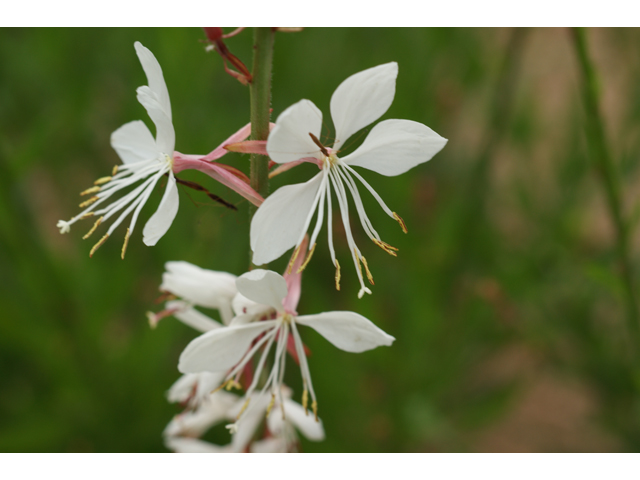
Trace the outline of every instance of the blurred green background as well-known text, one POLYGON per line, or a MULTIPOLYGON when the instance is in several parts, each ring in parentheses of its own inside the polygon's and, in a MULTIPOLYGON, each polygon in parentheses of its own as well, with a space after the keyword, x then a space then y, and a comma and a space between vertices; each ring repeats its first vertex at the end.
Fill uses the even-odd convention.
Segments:
MULTIPOLYGON (((373 295, 357 300, 358 285, 338 222, 334 239, 343 270, 342 291, 335 291, 325 234, 304 277, 299 313, 308 314, 331 310, 355 310, 398 339, 392 346, 360 354, 343 353, 311 330, 302 334, 312 353, 310 367, 327 436, 323 443, 302 442, 303 451, 637 451, 640 447, 640 395, 626 323, 625 296, 615 249, 615 233, 601 181, 590 162, 578 65, 570 31, 558 29, 307 29, 299 33, 277 33, 273 73, 273 118, 302 97, 311 99, 325 114, 326 136, 332 136, 328 104, 333 90, 349 75, 384 62, 398 61, 399 71, 395 101, 383 118, 404 118, 425 123, 450 141, 432 161, 391 179, 366 171, 363 175, 409 226, 406 236, 365 191, 365 208, 384 240, 400 249, 398 258, 390 257, 368 240, 357 223, 353 232, 376 280, 373 295)), ((248 90, 224 72, 219 55, 204 52, 202 29, 0 29, 0 452, 74 451, 123 452, 165 451, 160 433, 179 408, 166 402, 165 391, 178 377, 178 354, 197 333, 172 318, 163 320, 155 331, 149 328, 144 312, 162 309, 156 301, 165 261, 185 260, 206 268, 240 274, 248 269, 248 202, 198 172, 180 174, 239 206, 237 214, 213 202, 201 193, 181 188, 179 213, 171 229, 153 249, 142 245, 140 232, 163 194, 159 186, 142 213, 123 262, 120 257, 124 226, 90 259, 87 254, 101 232, 85 242, 83 225, 74 225, 70 234, 60 236, 55 222, 78 214, 79 193, 120 161, 108 142, 112 130, 138 118, 153 126, 135 95, 135 88, 147 82, 132 45, 137 39, 153 52, 161 64, 171 96, 178 151, 205 154, 249 120, 248 90)), ((633 234, 638 211, 640 140, 640 31, 633 29, 587 29, 589 52, 598 74, 605 128, 621 181, 625 214, 633 234)), ((231 51, 250 66, 252 33, 248 31, 226 41, 231 51)), ((273 179, 272 188, 309 179, 316 168, 307 164, 273 179)), ((299 401, 300 383, 297 368, 289 368, 285 379, 299 401)), ((248 157, 230 153, 222 160, 248 172, 248 157)), ((639 260, 638 235, 631 235, 632 266, 639 260)), ((223 428, 207 438, 226 444, 223 428)), ((283 257, 270 267, 282 272, 288 259, 283 257)))

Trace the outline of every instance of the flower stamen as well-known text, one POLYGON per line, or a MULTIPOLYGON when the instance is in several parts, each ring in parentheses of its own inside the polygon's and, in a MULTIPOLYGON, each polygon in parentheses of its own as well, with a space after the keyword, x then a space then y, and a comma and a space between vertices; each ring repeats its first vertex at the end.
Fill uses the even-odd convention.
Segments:
POLYGON ((362 262, 365 269, 367 278, 371 285, 375 285, 373 279, 372 275, 368 267, 367 261, 366 260, 364 256, 361 256, 360 259, 362 262))
POLYGON ((100 224, 102 221, 104 217, 103 216, 99 218, 98 218, 91 229, 90 229, 88 233, 82 237, 83 240, 89 238, 94 232, 100 224))
POLYGON ((127 230, 124 241, 121 253, 121 259, 123 259, 124 260, 127 247, 130 236, 130 228, 127 228, 127 230))
POLYGON ((336 290, 339 291, 340 289, 340 282, 341 276, 340 269, 340 265, 337 259, 335 259, 336 271, 335 276, 335 280, 336 290))
POLYGON ((79 205, 80 208, 84 208, 90 205, 98 200, 99 198, 98 196, 94 196, 83 202, 79 205))
POLYGON ((309 135, 314 143, 318 146, 325 157, 330 157, 330 155, 326 149, 321 143, 315 135, 310 132, 309 131, 309 135))
POLYGON ((95 244, 90 251, 89 256, 92 257, 96 250, 105 243, 109 236, 109 235, 107 232, 100 240, 100 241, 95 244))
POLYGON ((108 182, 112 180, 113 177, 111 176, 107 176, 97 179, 94 183, 94 185, 101 185, 108 182))
POLYGON ((409 232, 408 231, 406 225, 404 221, 396 212, 392 212, 393 214, 394 219, 399 223, 402 229, 402 230, 405 234, 409 232))
POLYGON ((296 272, 298 274, 302 272, 306 267, 310 261, 316 247, 316 243, 314 243, 312 247, 309 251, 307 257, 303 263, 298 269, 296 272))
POLYGON ((372 241, 386 252, 391 255, 397 257, 397 254, 398 248, 392 246, 383 241, 372 238, 372 241))
POLYGON ((291 274, 293 266, 300 252, 301 247, 301 243, 300 245, 298 245, 293 254, 289 263, 287 271, 288 274, 291 274))
POLYGON ((96 193, 100 191, 102 187, 98 186, 94 186, 85 190, 80 193, 81 196, 87 195, 92 193, 96 193))

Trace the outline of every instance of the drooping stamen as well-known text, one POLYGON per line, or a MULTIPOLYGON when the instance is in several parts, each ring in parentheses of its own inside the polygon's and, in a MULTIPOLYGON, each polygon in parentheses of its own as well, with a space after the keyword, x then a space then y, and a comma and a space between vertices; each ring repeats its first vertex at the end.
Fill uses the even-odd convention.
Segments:
POLYGON ((395 212, 392 212, 393 214, 394 219, 399 223, 402 229, 402 230, 405 234, 409 232, 408 231, 405 223, 401 217, 395 212))
POLYGON ((117 174, 119 166, 117 165, 115 165, 112 170, 112 176, 115 176, 117 174))
POLYGON ((248 398, 243 405, 239 413, 236 418, 236 421, 238 421, 248 406, 250 401, 250 398, 248 398))
POLYGON ((298 274, 302 272, 306 267, 310 261, 314 252, 316 245, 315 243, 314 243, 307 256, 304 262, 303 263, 296 272, 298 274))
POLYGON ((304 381, 303 383, 304 385, 303 389, 304 387, 302 398, 302 405, 305 411, 305 413, 308 417, 309 412, 308 409, 308 389, 307 391, 306 381, 304 381))
POLYGON ((268 417, 275 403, 275 394, 272 393, 271 399, 266 410, 266 414, 265 417, 268 417))
POLYGON ((374 238, 372 241, 386 252, 391 255, 397 257, 397 253, 395 253, 399 250, 397 248, 390 245, 385 242, 378 240, 374 238))
POLYGON ((127 230, 121 253, 121 259, 123 259, 124 260, 127 247, 130 236, 130 228, 127 228, 127 230))
POLYGON ((300 252, 301 247, 301 243, 295 249, 288 266, 287 271, 288 274, 291 274, 292 272, 293 265, 298 256, 300 252))
POLYGON ((111 181, 113 177, 111 176, 106 176, 100 178, 95 181, 94 180, 94 185, 101 185, 110 181, 111 181))
POLYGON ((100 224, 102 221, 104 217, 101 217, 97 219, 92 228, 91 228, 87 234, 82 237, 83 240, 89 238, 94 232, 100 224))
POLYGON ((82 219, 88 218, 95 215, 95 212, 87 212, 81 215, 80 219, 82 219))
POLYGON ((318 413, 317 415, 318 406, 317 401, 313 401, 312 404, 312 409, 314 413, 315 421, 318 422, 319 422, 318 413))
POLYGON ((340 291, 340 278, 341 280, 340 265, 336 258, 335 261, 336 267, 335 280, 336 290, 340 291))
POLYGON ((358 252, 357 248, 354 247, 353 251, 354 253, 354 255, 357 261, 356 263, 357 267, 360 277, 364 276, 362 275, 361 258, 358 252))
POLYGON ((315 135, 310 132, 309 131, 309 135, 314 143, 318 146, 325 157, 329 157, 330 155, 326 149, 321 143, 315 135))
POLYGON ((367 278, 371 285, 374 285, 374 283, 372 275, 368 267, 367 261, 366 260, 364 256, 361 256, 360 259, 362 262, 365 269, 367 278))
POLYGON ((84 208, 90 205, 98 200, 99 198, 98 196, 94 196, 83 202, 79 205, 80 208, 84 208))
POLYGON ((105 243, 109 236, 109 235, 107 232, 100 240, 100 241, 95 244, 90 251, 89 256, 92 257, 96 250, 105 243))
POLYGON ((80 193, 80 196, 84 196, 92 193, 96 193, 100 191, 102 187, 98 186, 94 186, 85 190, 80 193))

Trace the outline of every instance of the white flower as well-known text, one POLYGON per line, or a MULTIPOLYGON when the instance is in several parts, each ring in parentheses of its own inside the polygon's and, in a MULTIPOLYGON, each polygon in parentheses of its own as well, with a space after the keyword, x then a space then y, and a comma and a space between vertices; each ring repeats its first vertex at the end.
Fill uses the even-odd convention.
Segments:
POLYGON ((336 140, 331 148, 323 146, 319 140, 322 124, 322 113, 310 100, 302 100, 288 108, 279 116, 267 142, 267 150, 271 159, 280 164, 303 161, 311 161, 318 164, 322 171, 305 183, 282 187, 266 199, 253 218, 251 225, 251 247, 254 253, 253 262, 258 265, 274 261, 293 246, 299 248, 317 209, 318 215, 310 242, 311 247, 307 261, 311 256, 323 222, 326 201, 329 250, 336 270, 336 288, 339 289, 340 267, 335 255, 332 238, 332 223, 331 190, 335 192, 351 253, 361 286, 358 296, 372 292, 364 285, 361 263, 364 267, 369 281, 374 283, 366 261, 357 247, 350 229, 347 192, 351 193, 363 228, 372 241, 394 257, 397 249, 382 241, 365 212, 354 177, 367 188, 387 214, 399 222, 406 234, 406 227, 400 217, 388 207, 373 189, 352 167, 363 167, 386 176, 398 175, 430 159, 443 148, 447 141, 425 125, 413 121, 392 119, 383 121, 374 126, 363 143, 357 150, 342 159, 336 155, 349 137, 384 114, 391 104, 395 93, 395 84, 398 68, 396 63, 388 63, 358 73, 346 79, 334 92, 330 104, 331 114, 336 130, 336 140))
POLYGON ((200 436, 211 427, 221 421, 235 418, 245 403, 235 395, 222 391, 211 394, 209 401, 200 405, 196 410, 178 415, 172 420, 164 431, 165 443, 168 448, 177 452, 192 453, 220 453, 243 452, 249 450, 253 452, 285 452, 294 451, 298 442, 296 429, 311 441, 322 441, 325 437, 322 422, 317 422, 311 417, 306 415, 303 407, 290 399, 290 390, 283 386, 283 394, 286 416, 282 417, 280 405, 277 401, 272 405, 267 398, 255 399, 255 408, 244 416, 242 423, 235 424, 230 443, 224 446, 215 445, 192 437, 200 436), (252 441, 266 415, 265 438, 257 441, 252 441))
MULTIPOLYGON (((300 363, 303 385, 302 406, 307 410, 309 393, 312 401, 311 406, 317 419, 317 402, 304 349, 297 326, 302 325, 311 327, 340 349, 351 352, 362 352, 383 345, 390 345, 395 339, 384 332, 363 316, 353 312, 341 311, 329 312, 313 315, 298 316, 295 310, 300 290, 298 285, 287 286, 287 281, 275 272, 257 269, 238 277, 236 283, 238 291, 249 300, 267 306, 272 313, 269 319, 258 321, 265 315, 250 313, 237 315, 228 327, 215 329, 205 333, 190 342, 181 354, 178 369, 184 373, 217 372, 228 372, 222 385, 237 384, 245 366, 259 350, 263 350, 254 372, 253 380, 246 392, 246 401, 238 415, 238 420, 247 408, 252 409, 249 404, 262 374, 266 361, 275 343, 275 354, 272 368, 257 399, 263 399, 263 393, 269 390, 271 394, 271 406, 277 401, 283 406, 282 385, 285 368, 287 345, 291 336, 297 357, 300 363)), ((293 282, 300 283, 300 275, 293 275, 293 282)))
POLYGON ((156 184, 163 175, 169 175, 165 192, 157 210, 147 222, 143 230, 143 242, 151 247, 166 233, 177 213, 179 201, 175 178, 172 171, 175 140, 175 133, 171 117, 171 107, 168 92, 159 63, 150 51, 137 41, 134 47, 148 80, 149 86, 142 86, 137 89, 137 100, 144 106, 156 127, 156 139, 141 120, 126 123, 111 135, 111 144, 122 160, 123 165, 115 167, 111 176, 98 179, 93 187, 83 191, 82 195, 95 194, 86 201, 80 204, 81 208, 88 207, 69 221, 59 221, 57 225, 62 233, 67 233, 74 222, 90 216, 99 216, 92 228, 83 238, 88 238, 98 226, 124 209, 101 239, 90 251, 91 256, 132 211, 133 213, 122 250, 123 259, 129 238, 133 231, 140 211, 149 198, 156 184), (99 209, 96 208, 112 198, 113 194, 133 185, 142 181, 137 187, 122 197, 99 209))
POLYGON ((204 269, 184 261, 172 261, 165 264, 166 271, 163 275, 163 280, 159 290, 182 298, 182 300, 174 300, 167 302, 165 310, 157 313, 147 313, 152 328, 156 326, 159 320, 171 314, 184 323, 201 332, 205 332, 221 326, 221 324, 195 309, 196 306, 219 310, 223 325, 229 324, 233 317, 232 302, 237 293, 236 284, 236 276, 228 273, 204 269))

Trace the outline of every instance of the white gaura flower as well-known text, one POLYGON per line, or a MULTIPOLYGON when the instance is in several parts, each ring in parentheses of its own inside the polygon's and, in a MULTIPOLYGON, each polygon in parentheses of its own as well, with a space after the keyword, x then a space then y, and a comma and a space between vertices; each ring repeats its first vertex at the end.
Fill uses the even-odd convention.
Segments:
POLYGON ((222 391, 211 394, 209 402, 201 404, 197 409, 176 416, 164 430, 165 444, 169 449, 182 453, 196 453, 205 452, 209 453, 256 452, 294 452, 299 442, 296 430, 311 441, 322 441, 325 436, 322 422, 317 422, 310 416, 306 416, 303 407, 290 399, 290 390, 283 386, 284 392, 283 398, 287 415, 285 419, 278 413, 281 409, 278 402, 271 406, 267 398, 256 399, 255 408, 244 416, 242 423, 231 436, 231 441, 228 445, 220 446, 193 437, 199 437, 211 427, 221 421, 234 419, 245 403, 238 396, 222 391), (273 410, 267 416, 262 440, 253 441, 264 419, 267 409, 273 410))
POLYGON ((359 72, 346 79, 335 91, 330 102, 331 114, 336 131, 336 140, 331 148, 322 145, 319 140, 322 126, 322 113, 310 100, 302 100, 288 108, 279 116, 267 142, 267 152, 274 162, 282 164, 304 161, 316 162, 322 171, 305 183, 282 187, 266 199, 253 218, 251 225, 251 247, 254 253, 253 262, 258 265, 274 261, 292 247, 297 247, 295 257, 316 211, 318 215, 310 242, 311 247, 303 268, 311 257, 323 222, 326 204, 329 248, 336 271, 336 288, 339 289, 340 267, 335 255, 332 237, 332 190, 336 195, 350 250, 361 286, 358 297, 371 292, 364 284, 361 264, 371 285, 373 280, 366 261, 356 245, 350 228, 347 191, 351 193, 362 227, 371 240, 388 253, 395 256, 397 249, 382 241, 366 214, 354 177, 359 180, 378 202, 384 211, 398 222, 406 234, 406 227, 399 215, 391 210, 374 190, 352 167, 362 167, 387 176, 398 175, 430 159, 443 148, 447 141, 428 127, 415 121, 394 119, 384 120, 373 127, 362 145, 352 153, 340 159, 338 153, 348 138, 383 115, 391 104, 394 96, 398 65, 394 62, 359 72))
POLYGON ((122 160, 123 164, 114 168, 111 176, 98 179, 93 187, 83 191, 82 195, 95 194, 79 206, 87 208, 69 221, 59 221, 57 225, 62 233, 68 233, 71 225, 77 221, 91 216, 99 216, 92 229, 83 238, 88 238, 99 225, 123 210, 102 238, 91 250, 90 256, 98 249, 133 210, 133 214, 125 238, 122 253, 123 259, 129 238, 133 231, 140 211, 149 198, 157 182, 167 173, 168 177, 166 189, 158 208, 148 221, 143 230, 143 242, 151 247, 166 233, 177 213, 179 201, 175 178, 172 171, 175 140, 175 132, 172 123, 170 99, 160 65, 152 53, 139 42, 135 42, 135 49, 148 80, 149 86, 142 86, 137 89, 137 100, 144 106, 156 127, 156 139, 141 120, 126 123, 111 135, 111 144, 122 160), (99 207, 112 198, 114 194, 140 181, 143 181, 135 189, 107 206, 99 207))
POLYGON ((155 327, 162 318, 173 315, 184 323, 201 332, 205 332, 218 327, 229 324, 233 317, 232 302, 237 293, 236 282, 236 276, 229 273, 204 269, 184 261, 170 261, 165 264, 166 271, 163 275, 160 289, 163 293, 182 298, 179 300, 172 300, 166 303, 165 310, 157 313, 147 312, 151 327, 155 327), (222 323, 215 321, 208 316, 198 311, 195 307, 201 307, 219 310, 222 323))
POLYGON ((257 269, 238 277, 236 283, 239 293, 251 301, 267 306, 270 313, 268 317, 263 314, 249 313, 237 315, 228 327, 211 330, 190 342, 180 356, 178 369, 183 373, 218 372, 227 372, 223 385, 238 385, 245 366, 261 348, 262 350, 250 385, 246 391, 244 405, 238 414, 236 423, 229 426, 232 433, 240 427, 242 416, 246 409, 252 410, 250 404, 271 350, 275 346, 273 366, 257 398, 261 399, 267 390, 272 394, 268 413, 276 402, 285 407, 282 393, 283 377, 285 369, 287 345, 291 336, 300 366, 303 384, 302 406, 307 412, 309 393, 311 397, 311 407, 317 420, 317 402, 303 345, 298 329, 298 324, 311 327, 340 349, 351 352, 362 352, 383 345, 390 345, 395 340, 364 317, 354 312, 337 311, 311 315, 298 316, 295 310, 300 292, 300 274, 294 275, 288 288, 287 280, 275 272, 257 269))

